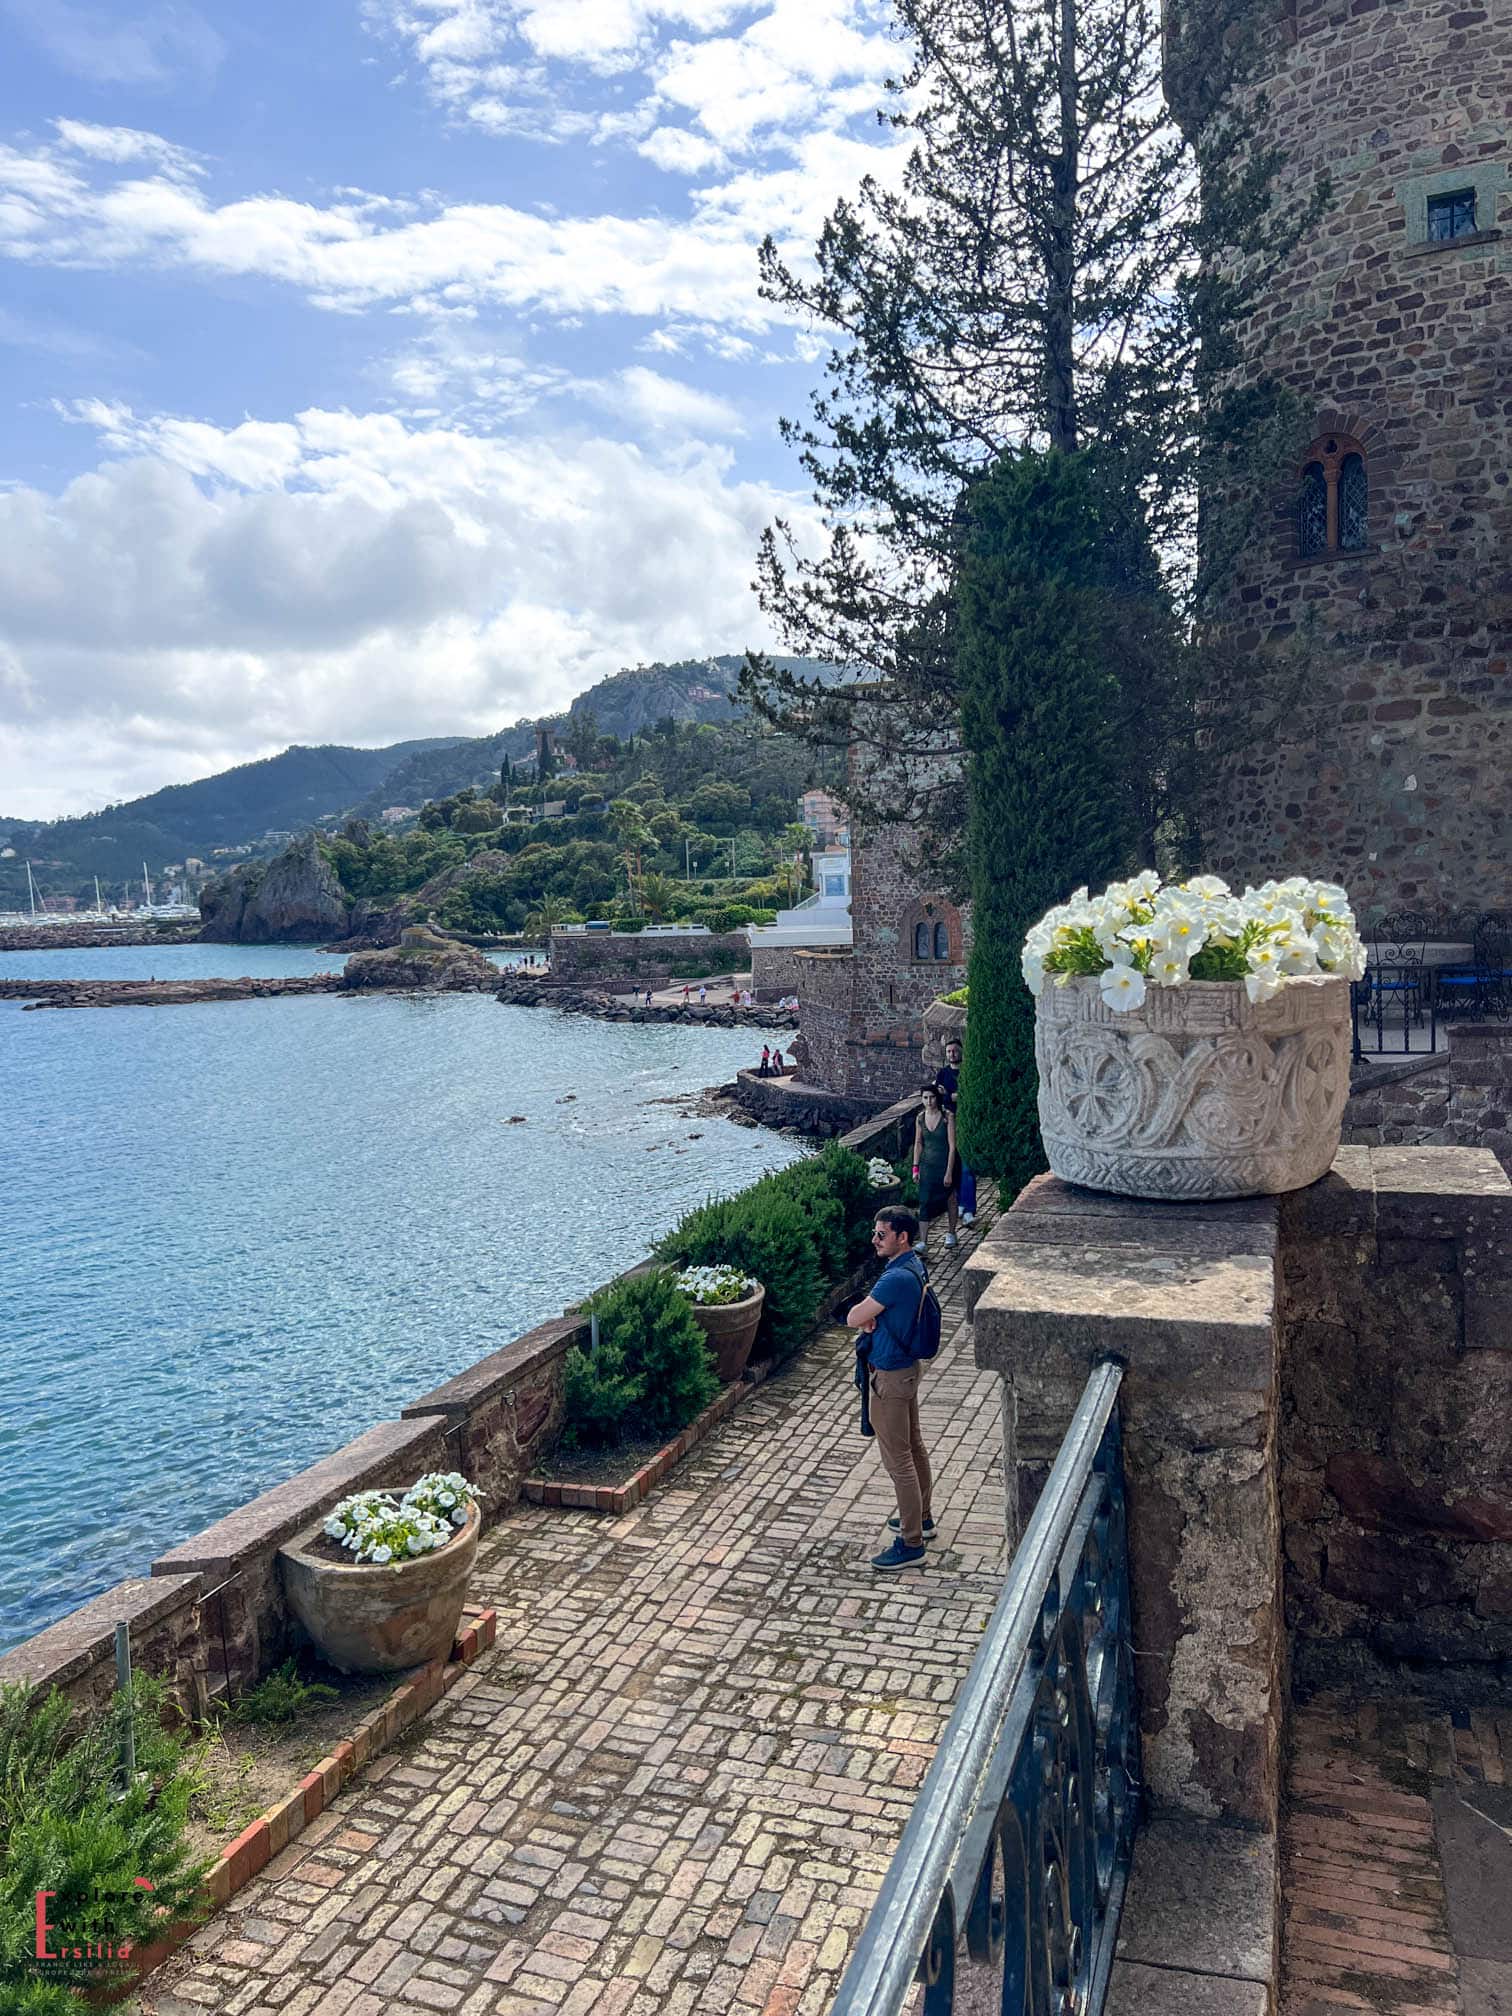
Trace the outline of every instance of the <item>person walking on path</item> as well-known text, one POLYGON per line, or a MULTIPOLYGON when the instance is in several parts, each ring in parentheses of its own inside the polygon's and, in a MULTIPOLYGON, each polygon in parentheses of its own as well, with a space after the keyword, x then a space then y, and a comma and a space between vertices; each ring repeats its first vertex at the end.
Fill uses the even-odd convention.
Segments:
MULTIPOLYGON (((947 1110, 953 1115, 957 1107, 963 1048, 960 1041, 953 1039, 946 1044, 944 1065, 936 1072, 935 1082, 941 1089, 947 1110)), ((960 1223, 967 1226, 975 1222, 976 1180, 957 1150, 957 1195, 960 1223)))
POLYGON ((901 1206, 888 1206, 876 1214, 872 1247, 885 1264, 876 1284, 847 1315, 847 1326, 870 1335, 866 1372, 870 1419, 884 1468, 892 1482, 898 1510, 889 1523, 896 1535, 887 1548, 871 1559, 873 1570, 885 1572, 921 1565, 935 1532, 931 1501, 932 1475, 920 1428, 918 1399, 923 1367, 911 1349, 928 1274, 913 1246, 920 1230, 917 1215, 901 1206))
POLYGON ((957 1159, 953 1113, 948 1110, 937 1082, 923 1088, 923 1105, 916 1126, 912 1157, 912 1173, 919 1192, 919 1214, 925 1226, 942 1211, 947 1212, 946 1248, 956 1247, 957 1205, 952 1183, 957 1159))

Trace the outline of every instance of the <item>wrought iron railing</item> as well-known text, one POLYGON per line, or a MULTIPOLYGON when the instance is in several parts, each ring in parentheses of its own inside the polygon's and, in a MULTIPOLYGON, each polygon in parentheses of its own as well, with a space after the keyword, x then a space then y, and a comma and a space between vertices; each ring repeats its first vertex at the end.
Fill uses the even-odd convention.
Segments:
POLYGON ((1138 1737, 1130 1627, 1123 1471, 1116 1403, 1122 1368, 1109 1362, 1094 1369, 1027 1529, 883 1885, 833 2003, 831 2016, 899 2016, 917 1979, 925 1983, 924 2016, 947 2016, 972 1973, 970 2001, 978 2007, 977 1980, 996 2008, 1028 2016, 1096 2016, 1104 2004, 1132 1848, 1139 1793, 1138 1737))
POLYGON ((1362 980, 1350 984, 1354 1058, 1357 1062, 1366 1055, 1434 1054, 1442 1045, 1439 1024, 1439 974, 1420 963, 1381 965, 1371 964, 1362 980))

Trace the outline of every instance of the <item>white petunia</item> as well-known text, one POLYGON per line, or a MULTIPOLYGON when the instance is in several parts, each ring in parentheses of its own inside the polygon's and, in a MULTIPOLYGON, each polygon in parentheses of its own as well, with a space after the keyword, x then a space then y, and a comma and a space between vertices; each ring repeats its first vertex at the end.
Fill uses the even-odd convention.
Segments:
POLYGON ((1128 958, 1117 960, 1098 976, 1103 1001, 1116 1011, 1123 1012, 1135 1009, 1144 1002, 1146 991, 1145 976, 1128 958))
POLYGON ((1175 949, 1158 951, 1152 959, 1148 977, 1155 985, 1171 987, 1185 985, 1190 979, 1189 963, 1184 953, 1175 949))

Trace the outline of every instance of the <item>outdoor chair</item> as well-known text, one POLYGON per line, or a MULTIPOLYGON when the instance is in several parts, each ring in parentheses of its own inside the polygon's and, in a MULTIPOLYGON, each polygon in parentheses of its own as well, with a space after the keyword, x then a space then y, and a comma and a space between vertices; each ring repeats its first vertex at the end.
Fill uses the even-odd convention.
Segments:
POLYGON ((1472 967, 1444 970, 1438 978, 1438 996, 1441 1013, 1512 1019, 1512 913, 1487 912, 1477 920, 1472 936, 1472 967))
POLYGON ((1374 935, 1374 955, 1366 974, 1372 990, 1368 1013, 1381 1029, 1388 1008, 1394 1003, 1400 1005, 1404 1029, 1408 1023, 1421 1021, 1426 976, 1425 949, 1432 925, 1424 913, 1405 911, 1389 914, 1380 921, 1374 935))

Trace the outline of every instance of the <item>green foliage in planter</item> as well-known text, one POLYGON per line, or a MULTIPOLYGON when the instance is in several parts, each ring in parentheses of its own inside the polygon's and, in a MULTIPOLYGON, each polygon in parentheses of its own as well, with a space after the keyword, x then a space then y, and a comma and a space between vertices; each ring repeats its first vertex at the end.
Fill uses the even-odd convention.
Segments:
POLYGON ((298 1673, 296 1659, 292 1656, 255 1686, 237 1698, 229 1710, 226 1720, 235 1725, 261 1724, 278 1725, 291 1723, 300 1716, 339 1698, 339 1689, 324 1682, 307 1681, 298 1673))
POLYGON ((600 1322, 597 1351, 576 1346, 568 1354, 564 1371, 567 1439, 593 1445, 607 1445, 628 1436, 673 1436, 716 1397, 720 1386, 704 1333, 668 1270, 661 1269, 614 1283, 585 1306, 600 1322))
POLYGON ((43 1696, 25 1685, 0 1686, 0 2007, 19 2016, 77 2016, 79 2003, 56 1969, 36 1960, 36 1893, 54 1891, 47 1903, 51 1950, 93 1943, 147 1945, 169 1924, 195 1916, 200 1880, 209 1864, 194 1858, 184 1835, 193 1782, 187 1742, 179 1729, 165 1727, 166 1691, 160 1683, 138 1674, 130 1698, 118 1697, 95 1721, 83 1722, 61 1691, 43 1696), (128 1717, 134 1726, 138 1776, 124 1796, 118 1796, 121 1744, 128 1717), (139 1877, 154 1885, 150 1892, 135 1886, 139 1877))
POLYGON ((721 1261, 740 1267, 763 1283, 766 1293, 757 1350, 782 1356, 796 1347, 812 1325, 825 1281, 816 1249, 813 1217, 796 1198, 767 1187, 772 1179, 767 1179, 730 1199, 712 1201, 686 1217, 661 1249, 681 1265, 711 1264, 721 1261))
POLYGON ((1078 884, 1099 887, 1123 873, 1138 842, 1128 787, 1127 709, 1118 676, 1126 658, 1137 664, 1159 625, 1155 570, 1136 515, 1083 454, 1007 454, 965 498, 970 527, 956 587, 962 736, 968 750, 968 851, 973 897, 973 947, 969 971, 970 1011, 957 1121, 963 1158, 979 1174, 997 1177, 1007 1198, 1045 1166, 1038 1126, 1033 1000, 1022 980, 1019 955, 1026 931, 1078 884))
POLYGON ((968 1006, 969 1000, 969 984, 937 998, 946 1005, 959 1006, 968 1006))

